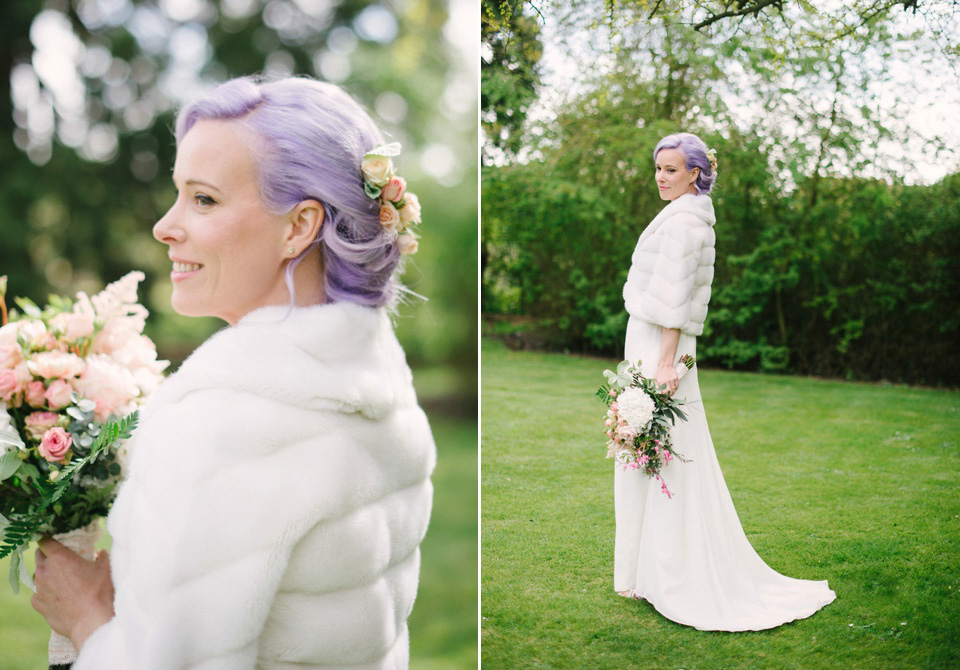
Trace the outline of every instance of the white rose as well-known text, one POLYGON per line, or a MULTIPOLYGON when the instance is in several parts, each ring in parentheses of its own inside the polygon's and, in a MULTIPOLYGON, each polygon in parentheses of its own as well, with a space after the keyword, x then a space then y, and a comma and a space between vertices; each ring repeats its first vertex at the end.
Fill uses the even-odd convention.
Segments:
POLYGON ((383 187, 389 182, 393 175, 393 166, 392 161, 389 157, 372 154, 368 154, 362 159, 361 168, 363 174, 367 181, 379 187, 383 187))
POLYGON ((404 205, 399 210, 400 219, 405 225, 412 224, 419 224, 421 221, 421 207, 417 196, 413 193, 407 192, 404 197, 404 205))
POLYGON ((406 233, 399 235, 397 241, 400 252, 405 255, 411 255, 416 253, 418 249, 418 242, 416 237, 409 233, 406 233))

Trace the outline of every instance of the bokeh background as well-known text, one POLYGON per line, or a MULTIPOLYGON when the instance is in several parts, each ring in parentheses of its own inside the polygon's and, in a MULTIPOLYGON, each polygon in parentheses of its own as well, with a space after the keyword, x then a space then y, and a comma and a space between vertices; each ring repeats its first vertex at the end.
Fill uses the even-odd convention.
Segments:
POLYGON ((717 263, 709 316, 697 350, 704 365, 732 369, 957 387, 960 383, 960 272, 960 11, 954 0, 771 1, 767 0, 584 0, 527 2, 484 0, 481 55, 482 197, 482 309, 487 333, 505 338, 512 346, 620 356, 626 323, 621 294, 637 236, 662 207, 653 179, 652 151, 661 136, 684 130, 699 134, 718 153, 719 175, 713 198, 717 213, 717 263))
MULTIPOLYGON (((407 0, 403 2, 308 0, 16 0, 4 3, 0 34, 0 273, 9 276, 8 296, 27 296, 40 303, 50 293, 94 292, 134 268, 147 273, 140 295, 151 313, 147 331, 173 369, 206 337, 224 324, 218 320, 181 318, 170 309, 169 263, 164 246, 152 239, 151 227, 175 199, 170 177, 174 157, 173 116, 180 103, 232 76, 306 74, 343 86, 370 110, 387 134, 405 146, 399 168, 424 207, 420 250, 407 266, 404 283, 429 300, 414 301, 398 310, 397 328, 438 441, 435 512, 423 550, 422 585, 411 623, 412 665, 416 668, 476 667, 477 363, 477 8, 472 0, 407 0)), ((0 670, 45 667, 45 624, 29 605, 27 593, 15 598, 0 588, 0 670)))

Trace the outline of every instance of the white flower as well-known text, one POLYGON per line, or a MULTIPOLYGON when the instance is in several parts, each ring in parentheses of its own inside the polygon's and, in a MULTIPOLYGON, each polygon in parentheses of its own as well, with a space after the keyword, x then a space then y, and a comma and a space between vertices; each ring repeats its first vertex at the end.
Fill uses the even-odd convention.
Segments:
POLYGON ((645 391, 635 387, 626 390, 618 396, 617 400, 619 416, 624 419, 627 423, 639 433, 643 433, 653 416, 655 405, 653 401, 645 391))

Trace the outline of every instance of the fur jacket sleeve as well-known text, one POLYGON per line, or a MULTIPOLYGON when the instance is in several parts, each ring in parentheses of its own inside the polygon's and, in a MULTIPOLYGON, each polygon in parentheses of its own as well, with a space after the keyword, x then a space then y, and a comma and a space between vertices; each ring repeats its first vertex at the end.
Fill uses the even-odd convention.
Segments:
POLYGON ((646 228, 640 236, 632 257, 632 263, 623 292, 626 309, 631 316, 663 327, 678 329, 685 333, 696 336, 702 333, 711 291, 715 257, 714 210, 709 196, 686 194, 669 203, 646 228))
POLYGON ((112 561, 116 617, 88 638, 74 670, 237 670, 259 668, 407 668, 409 655, 406 620, 412 609, 419 577, 419 549, 430 515, 435 448, 426 418, 417 403, 403 353, 384 310, 340 303, 291 310, 272 306, 258 310, 206 341, 150 399, 129 447, 128 474, 107 523, 113 542, 112 561))

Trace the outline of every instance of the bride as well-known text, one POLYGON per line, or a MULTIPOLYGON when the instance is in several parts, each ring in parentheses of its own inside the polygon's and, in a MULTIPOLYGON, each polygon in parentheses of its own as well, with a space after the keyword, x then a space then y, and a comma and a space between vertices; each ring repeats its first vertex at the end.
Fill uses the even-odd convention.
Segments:
POLYGON ((716 177, 716 159, 699 138, 686 132, 664 137, 653 151, 660 198, 669 202, 639 236, 623 293, 629 317, 625 346, 625 360, 641 362, 641 372, 684 400, 688 420, 671 428, 674 448, 691 462, 673 462, 666 472, 673 498, 663 495, 660 486, 638 471, 617 468, 615 475, 615 507, 616 523, 614 589, 622 596, 648 600, 659 612, 671 620, 703 630, 736 631, 769 629, 811 615, 836 598, 826 581, 805 581, 780 575, 764 563, 751 546, 741 526, 718 463, 701 401, 696 366, 679 381, 674 367, 682 355, 696 355, 696 337, 702 333, 713 277, 715 216, 709 193, 716 177))
POLYGON ((131 442, 127 474, 107 523, 113 542, 111 555, 87 562, 51 539, 41 540, 32 603, 54 630, 68 636, 80 653, 73 670, 181 670, 185 668, 407 668, 409 655, 407 622, 417 590, 420 546, 430 514, 435 446, 387 311, 396 299, 398 266, 405 244, 415 239, 403 225, 419 222, 419 204, 388 161, 400 147, 387 145, 369 115, 339 87, 300 77, 260 82, 245 77, 225 83, 179 112, 174 182, 180 194, 169 211, 154 227, 154 236, 169 249, 174 308, 183 315, 215 315, 230 324, 207 341, 149 398, 131 442))

